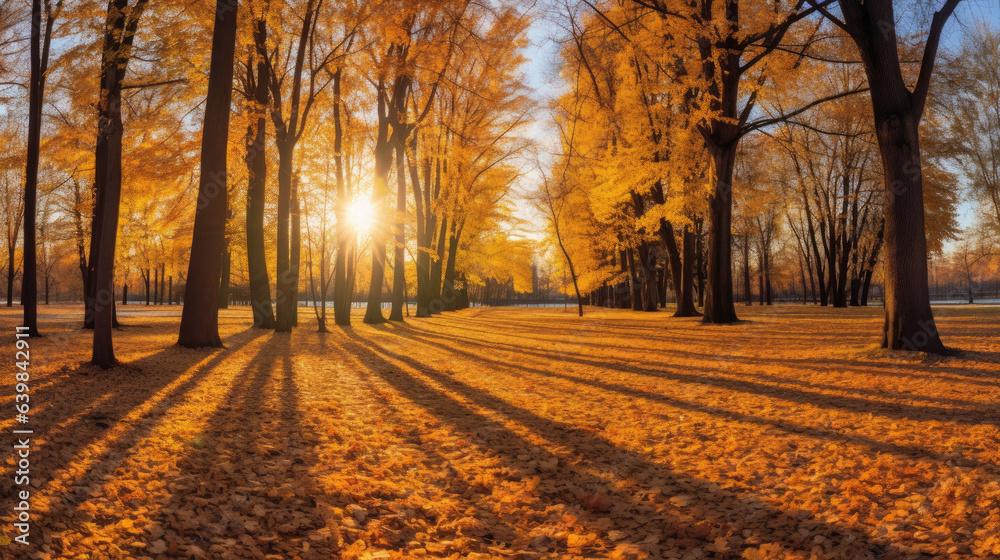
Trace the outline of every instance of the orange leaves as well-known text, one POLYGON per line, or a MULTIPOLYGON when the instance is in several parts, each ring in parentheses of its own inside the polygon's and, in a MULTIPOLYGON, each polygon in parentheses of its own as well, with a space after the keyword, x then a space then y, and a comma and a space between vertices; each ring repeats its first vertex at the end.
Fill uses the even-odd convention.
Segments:
MULTIPOLYGON (((40 465, 48 465, 36 498, 52 501, 40 522, 56 558, 74 558, 82 551, 100 558, 279 558, 284 559, 462 557, 497 558, 856 558, 887 541, 902 554, 978 558, 1000 554, 1000 486, 987 443, 995 432, 954 420, 1000 399, 997 389, 963 373, 988 371, 996 365, 955 360, 943 365, 903 362, 873 354, 858 358, 866 342, 851 330, 835 333, 843 347, 826 347, 828 312, 811 310, 792 317, 753 311, 748 325, 710 329, 680 320, 663 332, 664 318, 608 310, 571 323, 561 310, 487 309, 472 317, 467 311, 389 331, 358 325, 351 334, 298 332, 289 340, 246 330, 244 309, 222 313, 227 346, 209 374, 196 368, 206 357, 172 348, 172 319, 149 319, 151 328, 123 330, 124 359, 144 365, 141 377, 64 376, 59 358, 37 375, 54 388, 46 394, 54 421, 38 449, 40 465), (107 417, 107 430, 77 423, 79 413, 107 417), (882 371, 883 389, 869 393, 874 371, 882 371), (954 465, 956 452, 977 466, 954 465), (148 359, 149 345, 168 348, 148 359), (848 364, 827 367, 824 358, 848 364)), ((89 342, 75 331, 58 345, 73 349, 89 342)), ((879 322, 875 310, 855 320, 879 322)))

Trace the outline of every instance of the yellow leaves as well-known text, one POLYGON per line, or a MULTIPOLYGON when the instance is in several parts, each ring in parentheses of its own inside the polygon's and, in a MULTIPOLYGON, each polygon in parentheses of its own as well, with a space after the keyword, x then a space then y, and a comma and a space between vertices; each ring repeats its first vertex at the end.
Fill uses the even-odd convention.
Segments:
POLYGON ((743 551, 741 556, 746 560, 772 560, 781 557, 780 555, 782 548, 779 544, 768 544, 762 545, 758 548, 748 548, 743 551))

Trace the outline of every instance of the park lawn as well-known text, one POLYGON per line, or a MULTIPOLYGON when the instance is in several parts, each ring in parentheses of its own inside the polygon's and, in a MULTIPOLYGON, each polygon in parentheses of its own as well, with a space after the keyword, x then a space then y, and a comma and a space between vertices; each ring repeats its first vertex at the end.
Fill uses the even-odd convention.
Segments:
MULTIPOLYGON (((937 309, 944 342, 961 351, 944 358, 888 353, 877 348, 881 309, 832 309, 783 305, 739 309, 743 323, 719 327, 653 313, 588 308, 582 320, 570 309, 478 308, 399 324, 355 327, 319 335, 310 309, 300 310, 300 326, 292 336, 250 328, 247 307, 221 311, 224 350, 192 350, 175 347, 179 308, 122 308, 125 328, 115 332, 120 367, 105 371, 80 363, 89 358, 90 333, 79 330, 79 307, 41 306, 44 339, 31 341, 31 546, 0 546, 0 558, 96 559, 137 558, 576 558, 979 558, 1000 556, 1000 307, 958 307, 937 309)), ((13 335, 20 309, 0 310, 8 364, 0 399, 0 429, 9 434, 14 426, 13 335)), ((2 533, 13 538, 13 452, 7 444, 0 479, 2 533)))

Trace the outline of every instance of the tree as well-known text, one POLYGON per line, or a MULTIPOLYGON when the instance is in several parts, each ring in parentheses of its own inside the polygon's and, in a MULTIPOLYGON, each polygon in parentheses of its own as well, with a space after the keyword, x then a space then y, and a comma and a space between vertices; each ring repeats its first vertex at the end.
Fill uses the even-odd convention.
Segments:
POLYGON ((223 346, 218 329, 218 303, 222 256, 225 243, 226 222, 228 217, 227 150, 232 93, 236 37, 238 0, 217 0, 212 44, 211 63, 202 138, 201 171, 199 181, 199 193, 178 343, 190 348, 223 346))
POLYGON ((1000 233, 1000 143, 996 142, 1000 134, 1000 58, 996 54, 1000 49, 1000 31, 981 21, 966 37, 961 50, 943 69, 941 80, 942 95, 937 96, 936 109, 948 118, 947 143, 952 155, 960 164, 968 177, 971 194, 978 200, 986 201, 986 205, 980 205, 986 214, 985 218, 995 232, 1000 233))
POLYGON ((969 304, 974 304, 975 277, 978 276, 980 267, 985 264, 997 254, 996 240, 987 229, 983 228, 976 230, 969 228, 961 241, 954 250, 953 255, 955 267, 962 275, 967 291, 967 300, 969 304))
POLYGON ((858 48, 869 83, 875 127, 883 167, 885 206, 885 315, 882 346, 893 350, 904 349, 935 353, 945 353, 931 310, 928 281, 924 205, 919 126, 928 98, 938 48, 943 28, 961 0, 946 0, 934 15, 925 41, 917 78, 911 89, 907 82, 900 59, 893 0, 839 0, 840 17, 831 13, 815 0, 808 1, 850 36, 858 48))
POLYGON ((255 327, 273 329, 275 324, 266 259, 264 225, 267 174, 266 131, 270 84, 267 44, 266 10, 253 19, 253 50, 245 65, 245 76, 242 84, 242 92, 253 116, 247 126, 245 160, 248 173, 246 220, 247 254, 251 307, 255 327))
POLYGON ((24 308, 24 323, 30 336, 40 336, 37 323, 37 246, 36 216, 38 192, 38 174, 43 102, 46 76, 54 21, 62 7, 62 0, 58 0, 54 8, 49 0, 45 0, 43 11, 42 0, 33 0, 31 21, 28 134, 24 194, 24 263, 21 300, 24 308), (44 15, 44 30, 42 29, 44 15))
POLYGON ((122 85, 131 55, 132 46, 140 18, 148 0, 137 0, 130 6, 127 0, 109 0, 100 71, 100 93, 97 106, 98 124, 95 169, 95 207, 89 256, 86 317, 92 318, 94 334, 92 363, 107 368, 116 364, 112 342, 114 291, 113 275, 121 195, 122 134, 121 99, 122 85))

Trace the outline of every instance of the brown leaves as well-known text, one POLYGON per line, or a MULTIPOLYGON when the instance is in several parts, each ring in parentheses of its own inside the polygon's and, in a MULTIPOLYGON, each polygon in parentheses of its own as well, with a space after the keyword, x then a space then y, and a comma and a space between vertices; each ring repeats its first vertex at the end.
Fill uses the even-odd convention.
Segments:
POLYGON ((593 493, 588 493, 584 495, 581 501, 583 506, 591 510, 596 511, 607 512, 611 510, 612 501, 610 497, 602 493, 597 492, 593 493))

